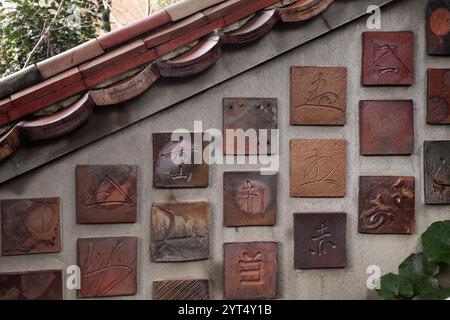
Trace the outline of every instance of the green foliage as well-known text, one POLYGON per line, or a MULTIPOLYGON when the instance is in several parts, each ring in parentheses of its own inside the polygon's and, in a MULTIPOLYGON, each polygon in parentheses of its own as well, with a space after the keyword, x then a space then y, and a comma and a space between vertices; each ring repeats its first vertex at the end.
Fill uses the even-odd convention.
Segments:
POLYGON ((445 299, 450 297, 450 289, 444 289, 440 287, 439 282, 436 278, 440 269, 439 263, 444 263, 449 264, 450 259, 450 221, 444 221, 432 224, 422 236, 423 252, 413 254, 400 264, 398 275, 391 273, 382 276, 380 282, 380 288, 376 290, 380 297, 388 300, 409 299, 445 299))

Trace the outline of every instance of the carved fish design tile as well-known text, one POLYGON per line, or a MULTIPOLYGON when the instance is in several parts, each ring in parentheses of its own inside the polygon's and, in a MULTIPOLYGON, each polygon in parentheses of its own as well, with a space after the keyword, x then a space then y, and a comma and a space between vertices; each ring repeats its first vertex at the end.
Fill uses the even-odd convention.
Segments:
POLYGON ((450 204, 450 141, 424 141, 424 173, 425 195, 425 200, 427 204, 450 204))
POLYGON ((178 262, 209 259, 209 245, 208 216, 209 206, 207 202, 181 202, 175 203, 154 203, 152 207, 151 224, 151 256, 153 262, 178 262))
POLYGON ((358 229, 360 233, 385 234, 411 234, 414 232, 415 220, 415 177, 389 176, 361 176, 359 184, 359 225, 358 229))
POLYGON ((188 300, 192 301, 199 300, 209 300, 209 280, 163 280, 159 281, 153 281, 153 296, 154 300, 188 300))
POLYGON ((450 124, 450 69, 428 69, 428 92, 427 115, 427 123, 436 125, 443 124, 450 124))

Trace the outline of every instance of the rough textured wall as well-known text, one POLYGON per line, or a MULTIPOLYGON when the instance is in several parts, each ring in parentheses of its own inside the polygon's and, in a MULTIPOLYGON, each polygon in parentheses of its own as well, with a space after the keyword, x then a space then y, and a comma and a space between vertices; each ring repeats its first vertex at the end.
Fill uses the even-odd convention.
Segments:
MULTIPOLYGON (((370 296, 366 287, 366 267, 377 263, 385 273, 395 271, 399 263, 418 248, 420 234, 434 221, 450 218, 448 206, 425 206, 423 192, 422 141, 449 139, 450 127, 430 126, 425 124, 426 98, 426 67, 448 67, 448 58, 426 56, 425 43, 425 0, 412 0, 395 3, 382 11, 383 30, 413 30, 416 35, 415 53, 416 78, 413 86, 406 88, 361 88, 360 81, 361 32, 365 31, 365 20, 360 20, 246 73, 157 115, 15 180, 0 186, 0 198, 60 196, 62 205, 62 253, 16 257, 0 257, 0 272, 63 268, 76 262, 76 238, 90 237, 134 235, 138 237, 138 295, 129 298, 151 299, 153 280, 186 277, 212 278, 212 298, 222 299, 223 242, 240 241, 278 241, 280 245, 279 258, 280 262, 279 299, 364 299, 370 296), (209 189, 183 190, 157 190, 152 188, 152 133, 168 131, 181 127, 193 127, 193 120, 202 120, 205 128, 222 128, 222 97, 278 97, 279 125, 281 132, 281 165, 279 177, 278 222, 275 227, 222 228, 222 171, 240 169, 236 167, 212 166, 210 173, 210 185, 209 189), (76 164, 138 164, 138 223, 129 225, 77 225, 75 221, 75 168, 76 164), (180 200, 211 200, 210 239, 211 259, 200 262, 155 264, 150 262, 150 213, 152 201, 180 200), (346 127, 294 127, 289 125, 290 69, 291 65, 313 65, 346 66, 348 70, 348 118, 346 127), (345 138, 348 142, 347 198, 342 199, 293 199, 289 197, 289 140, 293 138, 345 138), (358 175, 415 175, 417 179, 416 216, 416 232, 413 236, 397 235, 365 235, 357 233, 357 207, 358 175), (362 99, 414 99, 415 137, 415 154, 410 157, 382 157, 368 158, 359 156, 359 141, 358 102, 362 99), (344 269, 296 271, 293 266, 293 212, 348 212, 348 267, 344 269)), ((75 299, 75 292, 65 290, 65 299, 75 299)))

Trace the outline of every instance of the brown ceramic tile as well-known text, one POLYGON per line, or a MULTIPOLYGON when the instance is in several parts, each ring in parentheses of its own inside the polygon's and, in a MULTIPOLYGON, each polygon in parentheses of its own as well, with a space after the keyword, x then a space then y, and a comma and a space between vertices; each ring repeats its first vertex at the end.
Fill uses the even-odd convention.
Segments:
POLYGON ((0 137, 0 161, 5 159, 9 157, 13 154, 19 149, 20 149, 23 143, 22 138, 20 127, 16 125, 9 131, 4 135, 0 137))
POLYGON ((224 226, 228 227, 251 226, 272 226, 276 224, 277 208, 277 185, 278 175, 262 175, 257 171, 255 172, 225 172, 223 178, 224 210, 223 208, 224 220, 224 226))
POLYGON ((137 290, 137 274, 136 270, 137 262, 137 238, 133 237, 114 237, 112 238, 100 238, 78 239, 77 246, 77 258, 81 273, 81 289, 77 292, 79 298, 118 296, 135 295, 137 290))
POLYGON ((426 12, 426 32, 428 52, 431 55, 450 55, 450 2, 447 0, 432 0, 428 2, 426 12))
POLYGON ((250 242, 246 243, 224 243, 224 295, 226 299, 239 300, 268 299, 275 299, 277 295, 278 261, 278 245, 274 242, 250 242))
POLYGON ((0 273, 0 300, 63 300, 63 291, 62 270, 48 270, 46 271, 37 271, 14 273, 0 273))
POLYGON ((450 204, 450 141, 424 141, 424 172, 425 194, 425 200, 427 204, 450 204))
POLYGON ((77 223, 113 223, 136 222, 136 216, 137 206, 136 202, 137 190, 137 166, 115 165, 84 165, 76 167, 77 216, 77 223))
POLYGON ((162 281, 153 281, 153 300, 188 300, 192 301, 199 300, 209 300, 209 280, 166 280, 162 281))
POLYGON ((1 249, 3 256, 42 253, 53 253, 61 251, 60 234, 60 203, 59 198, 44 198, 40 199, 25 199, 1 200, 1 224, 2 244, 1 249))
POLYGON ((346 266, 346 213, 299 213, 294 215, 294 263, 296 269, 345 268, 346 266))
POLYGON ((428 92, 427 115, 427 124, 450 124, 450 69, 428 69, 428 92))
POLYGON ((268 130, 267 135, 268 140, 267 147, 267 152, 271 154, 271 138, 270 130, 278 128, 278 118, 277 99, 261 98, 224 98, 223 103, 224 131, 224 153, 230 155, 243 155, 264 153, 259 144, 254 146, 258 150, 253 150, 248 138, 245 139, 245 146, 239 146, 237 136, 234 140, 234 149, 231 141, 227 137, 227 132, 231 132, 231 136, 236 133, 236 130, 241 129, 245 132, 250 129, 255 129, 259 141, 259 130, 268 130), (238 147, 243 149, 238 149, 238 147))
POLYGON ((221 18, 243 8, 253 2, 255 0, 227 0, 215 6, 209 8, 201 12, 207 17, 209 23, 221 18))
POLYGON ((186 0, 184 1, 177 2, 167 7, 166 6, 166 10, 170 16, 173 21, 177 21, 184 18, 189 16, 195 13, 203 10, 209 7, 219 4, 226 0, 186 0))
POLYGON ((346 140, 309 140, 295 139, 291 141, 291 152, 290 191, 291 197, 313 198, 320 197, 344 197, 346 193, 346 140))
MULTIPOLYGON (((201 146, 196 145, 193 132, 191 135, 191 141, 171 141, 172 133, 155 133, 153 136, 153 185, 157 188, 206 188, 209 184, 209 168, 207 164, 195 164, 195 158, 203 158, 203 148, 205 144, 201 146)), ((201 136, 201 133, 195 135, 201 136)))
POLYGON ((236 11, 224 17, 225 23, 225 25, 229 25, 235 22, 251 15, 263 9, 271 6, 280 1, 278 0, 261 0, 257 1, 253 1, 249 4, 243 8, 236 11))
POLYGON ((279 8, 278 11, 280 15, 283 22, 294 22, 305 21, 310 19, 318 15, 325 10, 332 4, 334 0, 302 0, 294 2, 292 5, 283 8, 279 8))
POLYGON ((410 155, 414 153, 414 130, 413 101, 409 100, 385 101, 360 101, 360 149, 361 155, 371 156, 380 155, 410 155))
POLYGON ((362 84, 366 86, 377 85, 411 85, 414 80, 414 32, 364 32, 362 37, 363 39, 362 79, 362 84))
POLYGON ((24 68, 19 71, 9 75, 0 79, 0 99, 7 97, 14 93, 36 84, 42 81, 42 77, 36 65, 31 65, 25 68, 24 68))
POLYGON ((415 177, 383 176, 360 176, 359 193, 359 225, 358 229, 360 233, 385 234, 410 234, 414 232, 415 200, 415 177))
POLYGON ((346 119, 347 85, 347 69, 338 67, 291 67, 291 125, 345 125, 346 119))
POLYGON ((178 203, 155 203, 152 205, 151 228, 151 256, 153 262, 177 262, 203 260, 209 258, 209 245, 208 216, 209 206, 207 202, 180 202, 178 203))

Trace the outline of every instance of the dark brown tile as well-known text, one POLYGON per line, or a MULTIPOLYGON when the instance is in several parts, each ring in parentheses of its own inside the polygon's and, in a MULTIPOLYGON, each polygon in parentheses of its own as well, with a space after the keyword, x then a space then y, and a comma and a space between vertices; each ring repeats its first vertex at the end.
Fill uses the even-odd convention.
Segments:
POLYGON ((225 172, 223 185, 224 201, 224 207, 223 211, 224 217, 224 226, 228 227, 251 226, 272 226, 276 224, 277 210, 277 185, 278 175, 262 175, 257 171, 255 172, 225 172))
POLYGON ((425 198, 426 204, 450 204, 450 141, 424 141, 424 172, 425 194, 425 198))
POLYGON ((162 281, 153 281, 153 300, 192 300, 190 301, 198 300, 209 300, 209 280, 166 280, 162 281))
POLYGON ((136 222, 137 202, 136 198, 137 184, 137 166, 115 165, 82 165, 77 167, 76 174, 77 210, 77 222, 82 224, 85 223, 129 223, 136 222))
POLYGON ((53 253, 61 251, 60 234, 60 202, 59 198, 44 198, 40 199, 25 199, 1 200, 2 252, 2 256, 42 253, 53 253))
POLYGON ((268 130, 266 144, 267 142, 267 153, 271 154, 271 134, 270 130, 278 128, 278 120, 277 99, 261 98, 223 98, 224 138, 224 154, 231 155, 252 155, 265 153, 259 144, 259 129, 268 130), (235 134, 239 128, 245 131, 250 129, 254 129, 258 140, 257 144, 252 145, 247 137, 245 139, 245 144, 239 145, 239 140, 235 134), (228 134, 232 138, 227 138, 228 134))
POLYGON ((347 69, 338 67, 291 67, 291 125, 345 125, 346 119, 347 85, 347 69))
POLYGON ((277 295, 278 261, 278 245, 274 242, 250 242, 246 243, 224 243, 224 294, 226 299, 239 300, 266 299, 275 299, 277 295))
POLYGON ((428 2, 426 12, 426 32, 428 53, 431 55, 450 55, 450 2, 447 0, 432 0, 428 2))
POLYGON ((195 164, 195 158, 203 159, 203 150, 205 143, 198 147, 194 135, 200 136, 203 134, 191 134, 191 141, 186 141, 182 139, 179 141, 172 141, 171 133, 155 133, 153 136, 153 185, 157 188, 206 188, 209 184, 209 166, 202 161, 202 164, 195 164))
POLYGON ((209 206, 207 202, 180 202, 178 203, 155 203, 152 205, 151 228, 151 256, 153 262, 177 262, 201 260, 209 258, 209 245, 208 216, 209 206))
POLYGON ((133 237, 113 237, 109 238, 100 238, 78 239, 77 246, 77 255, 78 265, 81 271, 81 288, 78 292, 78 298, 118 296, 135 295, 137 290, 137 274, 136 270, 137 264, 137 238, 133 237))
POLYGON ((0 273, 0 300, 63 300, 63 289, 62 270, 48 270, 46 271, 38 271, 9 273, 0 273))
POLYGON ((299 213, 294 215, 294 263, 296 269, 345 268, 347 261, 346 256, 346 213, 299 213))
POLYGON ((410 234, 414 232, 415 200, 415 177, 385 176, 361 176, 359 186, 359 226, 358 228, 360 233, 384 234, 410 234))
POLYGON ((361 155, 371 156, 382 155, 410 155, 414 153, 414 128, 413 101, 409 100, 400 100, 396 101, 390 100, 385 101, 360 101, 360 149, 361 155))
POLYGON ((428 92, 427 115, 427 124, 450 124, 450 69, 428 69, 428 92))
POLYGON ((346 193, 346 140, 312 140, 292 139, 291 146, 290 193, 291 197, 312 198, 320 197, 325 198, 344 197, 346 193))
POLYGON ((362 79, 362 84, 366 86, 379 85, 411 85, 414 80, 414 32, 363 32, 363 38, 362 79))

